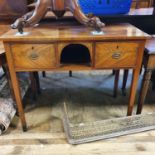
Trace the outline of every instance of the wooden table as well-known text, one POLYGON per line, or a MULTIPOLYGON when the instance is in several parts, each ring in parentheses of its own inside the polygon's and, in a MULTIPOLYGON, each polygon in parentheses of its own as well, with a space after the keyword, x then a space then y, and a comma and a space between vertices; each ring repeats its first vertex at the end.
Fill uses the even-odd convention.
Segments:
POLYGON ((83 26, 64 26, 60 23, 59 26, 47 25, 43 25, 38 27, 25 29, 25 35, 19 35, 16 30, 11 30, 0 37, 4 44, 5 49, 10 72, 14 92, 19 113, 21 119, 22 127, 25 132, 27 128, 26 121, 23 109, 21 97, 18 80, 15 72, 28 71, 43 71, 54 70, 67 71, 72 70, 74 71, 83 70, 114 69, 126 69, 133 68, 133 77, 132 82, 129 102, 128 106, 127 115, 131 115, 133 109, 139 73, 142 61, 143 54, 146 38, 149 36, 138 29, 132 26, 127 24, 117 25, 110 25, 103 28, 104 34, 98 35, 92 35, 92 28, 87 28, 83 26), (62 52, 64 48, 69 47, 69 45, 76 45, 81 46, 88 50, 90 58, 90 63, 71 63, 73 64, 62 63, 61 60, 62 52))

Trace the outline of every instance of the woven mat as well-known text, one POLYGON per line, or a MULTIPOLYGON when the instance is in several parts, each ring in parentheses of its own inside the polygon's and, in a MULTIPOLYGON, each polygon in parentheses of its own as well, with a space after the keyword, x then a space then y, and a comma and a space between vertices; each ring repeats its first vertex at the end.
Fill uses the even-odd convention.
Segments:
POLYGON ((66 106, 65 102, 64 104, 63 111, 63 123, 65 132, 69 143, 72 144, 79 144, 93 141, 110 138, 133 133, 136 133, 153 129, 155 129, 155 113, 150 113, 143 115, 135 115, 127 117, 123 117, 110 119, 97 121, 93 122, 83 123, 76 124, 70 123, 66 106))

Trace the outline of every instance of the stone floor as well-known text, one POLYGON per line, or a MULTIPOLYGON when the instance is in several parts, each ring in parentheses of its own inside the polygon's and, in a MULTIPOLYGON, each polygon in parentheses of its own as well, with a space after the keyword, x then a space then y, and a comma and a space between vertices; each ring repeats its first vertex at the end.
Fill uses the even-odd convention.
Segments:
MULTIPOLYGON (((73 123, 80 123, 99 120, 125 116, 127 111, 127 107, 129 94, 129 88, 131 80, 131 73, 128 79, 127 88, 127 96, 122 96, 121 90, 122 80, 122 72, 121 72, 119 84, 119 90, 117 98, 113 98, 113 90, 114 76, 112 75, 112 71, 97 71, 95 72, 73 72, 73 77, 69 77, 67 72, 47 72, 47 77, 43 78, 40 74, 40 78, 42 91, 41 95, 38 96, 36 101, 32 101, 30 90, 26 95, 23 102, 25 107, 26 117, 27 122, 28 126, 28 130, 25 134, 21 131, 21 127, 19 119, 15 117, 10 127, 4 135, 0 137, 0 147, 5 150, 0 154, 52 154, 52 152, 47 152, 47 150, 53 151, 55 155, 56 154, 63 154, 63 147, 64 149, 64 154, 101 154, 104 152, 103 148, 108 151, 107 145, 110 149, 121 151, 120 154, 125 154, 125 148, 123 149, 121 145, 136 152, 145 150, 145 141, 151 143, 152 141, 151 134, 155 135, 155 131, 148 132, 134 135, 124 136, 117 139, 112 139, 109 141, 113 144, 106 145, 110 142, 107 140, 105 140, 82 145, 83 152, 79 146, 75 147, 68 144, 64 133, 62 121, 62 106, 64 102, 67 104, 67 108, 70 121, 73 123), (134 146, 131 146, 126 144, 132 142, 134 146), (120 143, 121 144, 116 150, 116 146, 120 143), (137 137, 142 136, 140 139, 137 137), (44 150, 46 152, 41 152, 44 150), (8 150, 6 149, 8 146, 8 150)), ((153 94, 154 92, 149 91, 144 108, 143 113, 151 112, 155 111, 155 98, 153 94)), ((136 107, 136 103, 133 113, 135 115, 136 107)), ((110 154, 114 153, 109 150, 110 154)), ((150 146, 154 144, 152 142, 150 146)), ((140 79, 141 82, 141 76, 140 79)))

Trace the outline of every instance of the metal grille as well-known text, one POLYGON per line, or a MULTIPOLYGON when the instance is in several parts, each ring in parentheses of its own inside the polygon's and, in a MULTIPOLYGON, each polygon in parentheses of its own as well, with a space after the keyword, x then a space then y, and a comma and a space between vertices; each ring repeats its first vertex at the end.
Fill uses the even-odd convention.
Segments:
POLYGON ((140 132, 148 130, 155 129, 155 113, 150 113, 143 115, 137 115, 125 117, 109 119, 107 120, 103 120, 94 122, 75 124, 70 123, 69 119, 68 118, 67 109, 65 104, 64 102, 63 113, 63 121, 64 127, 67 137, 69 143, 72 144, 77 144, 94 141, 104 139, 115 137, 128 134, 140 132))

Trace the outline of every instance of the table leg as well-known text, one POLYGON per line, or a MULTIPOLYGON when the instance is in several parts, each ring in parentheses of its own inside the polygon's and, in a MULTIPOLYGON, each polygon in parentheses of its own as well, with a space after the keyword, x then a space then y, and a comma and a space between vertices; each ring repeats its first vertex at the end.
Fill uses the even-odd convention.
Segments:
MULTIPOLYGON (((34 72, 34 76, 36 80, 37 92, 38 92, 38 94, 41 94, 41 88, 40 88, 40 80, 39 80, 39 75, 38 72, 34 72)), ((45 73, 45 77, 46 77, 46 73, 45 73)), ((44 71, 45 72, 45 71, 44 71)))
POLYGON ((42 75, 45 79, 46 75, 46 72, 44 71, 43 70, 42 75))
POLYGON ((69 77, 72 77, 72 71, 69 71, 69 77))
POLYGON ((115 74, 114 87, 113 97, 117 97, 118 87, 119 80, 119 76, 120 70, 115 70, 115 74))
POLYGON ((19 83, 16 73, 14 66, 15 66, 13 62, 13 61, 10 49, 10 45, 6 43, 7 44, 3 44, 5 45, 5 50, 7 51, 6 53, 8 66, 9 68, 11 80, 12 87, 15 97, 16 103, 18 108, 19 116, 21 120, 23 131, 26 131, 27 130, 27 126, 24 112, 22 102, 20 90, 19 83))
POLYGON ((123 96, 126 96, 126 87, 127 81, 129 70, 124 70, 123 78, 122 91, 123 96))
POLYGON ((130 90, 130 95, 129 102, 128 106, 127 115, 128 116, 132 115, 133 108, 135 100, 136 93, 137 89, 138 82, 140 69, 138 68, 139 69, 134 69, 133 72, 132 78, 132 82, 130 90))
POLYGON ((143 77, 142 85, 141 86, 140 93, 138 101, 137 114, 141 114, 142 108, 143 108, 143 104, 144 104, 148 89, 152 73, 152 70, 145 70, 143 77))
POLYGON ((32 95, 33 93, 32 97, 33 95, 33 100, 36 100, 37 89, 36 80, 34 76, 34 72, 31 72, 29 73, 31 84, 32 95))
POLYGON ((115 75, 115 70, 113 68, 112 73, 112 75, 115 75))
POLYGON ((26 123, 25 116, 23 108, 21 95, 20 90, 19 83, 16 73, 13 75, 11 75, 11 80, 12 84, 15 97, 16 101, 16 102, 18 109, 19 116, 21 120, 23 131, 27 131, 27 127, 26 123))
POLYGON ((128 104, 127 116, 133 115, 132 114, 132 113, 135 101, 136 94, 139 77, 139 74, 141 69, 142 63, 144 52, 145 42, 141 42, 139 45, 139 48, 137 52, 138 54, 136 67, 137 68, 133 69, 132 80, 130 91, 129 103, 128 104))

